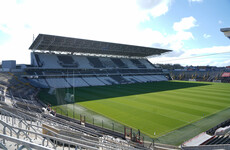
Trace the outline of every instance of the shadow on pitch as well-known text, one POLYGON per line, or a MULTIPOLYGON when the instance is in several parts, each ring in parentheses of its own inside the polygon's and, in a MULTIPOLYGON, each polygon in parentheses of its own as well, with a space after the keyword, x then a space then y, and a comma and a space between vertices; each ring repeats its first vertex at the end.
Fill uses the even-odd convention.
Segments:
POLYGON ((56 89, 55 94, 51 95, 47 93, 48 89, 41 91, 40 96, 40 98, 51 104, 53 106, 67 104, 73 103, 64 99, 66 99, 66 93, 74 94, 75 103, 76 102, 80 102, 96 100, 118 97, 134 95, 143 94, 148 93, 165 91, 172 90, 202 86, 211 85, 207 83, 181 82, 170 82, 164 81, 166 82, 162 82, 140 83, 134 84, 114 85, 108 86, 86 87, 77 88, 63 89, 56 89))

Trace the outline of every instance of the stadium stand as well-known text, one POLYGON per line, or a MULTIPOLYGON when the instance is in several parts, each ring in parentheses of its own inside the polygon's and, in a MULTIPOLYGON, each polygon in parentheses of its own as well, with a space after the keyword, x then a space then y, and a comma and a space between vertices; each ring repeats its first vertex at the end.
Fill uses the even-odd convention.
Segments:
MULTIPOLYGON (((81 121, 70 118, 70 117, 58 114, 50 107, 39 100, 36 96, 40 88, 50 88, 51 91, 56 88, 85 87, 90 86, 103 86, 117 84, 127 84, 158 81, 164 81, 166 74, 162 72, 161 68, 157 68, 147 60, 148 56, 160 54, 171 51, 167 50, 128 45, 104 42, 56 36, 51 35, 39 34, 30 47, 31 53, 31 64, 24 69, 25 72, 17 73, 0 73, 0 130, 0 140, 1 138, 0 148, 7 149, 21 149, 25 148, 30 149, 129 149, 133 150, 140 149, 151 149, 143 146, 145 145, 132 140, 125 140, 125 134, 91 124, 85 122, 82 126, 81 121)), ((65 114, 69 115, 65 110, 61 110, 65 114)))
POLYGON ((152 48, 104 42, 56 36, 50 35, 39 34, 30 47, 33 51, 31 54, 32 66, 26 68, 27 75, 22 76, 29 79, 34 86, 45 88, 63 88, 77 86, 75 87, 84 86, 101 86, 115 84, 128 84, 142 82, 165 81, 168 79, 163 76, 170 75, 164 73, 161 68, 155 66, 148 61, 147 57, 153 55, 157 55, 170 51, 167 50, 152 48), (78 79, 80 83, 76 83, 78 79), (75 81, 71 82, 73 78, 75 81))
POLYGON ((155 69, 153 68, 157 68, 155 66, 146 59, 140 59, 139 61, 143 64, 148 68, 155 69))
POLYGON ((87 58, 92 66, 94 66, 94 68, 104 68, 103 64, 102 63, 99 58, 95 57, 87 57, 87 58))
POLYGON ((68 84, 66 80, 63 78, 46 78, 46 80, 49 86, 55 88, 67 88, 71 87, 70 84, 68 84))
POLYGON ((58 62, 58 60, 57 55, 46 53, 41 53, 37 54, 40 59, 40 61, 41 61, 43 65, 41 66, 44 68, 62 68, 62 67, 58 62))
POLYGON ((37 63, 40 68, 41 66, 42 68, 43 64, 40 59, 38 55, 38 54, 35 53, 34 55, 37 63))
POLYGON ((105 85, 105 84, 95 77, 83 77, 82 79, 90 85, 93 86, 100 86, 105 85))
POLYGON ((73 56, 65 55, 57 55, 57 56, 59 60, 59 64, 64 67, 78 67, 78 64, 75 62, 74 61, 72 57, 73 56))
POLYGON ((147 67, 138 60, 136 59, 130 59, 130 60, 133 64, 139 68, 145 68, 147 67))
POLYGON ((102 76, 104 77, 96 77, 104 83, 104 84, 108 85, 119 84, 118 82, 114 80, 110 77, 106 77, 102 76))
MULTIPOLYGON (((52 109, 41 102, 34 97, 37 90, 33 90, 31 97, 22 98, 20 95, 14 93, 12 86, 21 85, 19 86, 25 90, 20 91, 28 94, 28 89, 35 89, 25 81, 28 81, 20 77, 21 73, 16 74, 0 73, 1 80, 0 85, 0 138, 1 140, 0 149, 21 149, 25 148, 30 149, 68 149, 72 150, 77 149, 130 149, 134 150, 141 149, 150 149, 140 144, 125 140, 123 134, 118 132, 86 123, 84 126, 80 124, 80 121, 55 113, 52 109), (5 93, 6 89, 8 93, 5 93)), ((54 78, 48 78, 44 79, 32 79, 35 81, 41 80, 43 84, 47 84, 46 82, 53 85, 53 82, 59 82, 60 79, 54 78)), ((102 83, 97 77, 89 77, 94 84, 100 84, 102 83)), ((74 84, 76 82, 69 77, 65 80, 74 84)), ((104 77, 105 80, 112 80, 112 79, 104 77)), ((58 87, 62 85, 54 85, 58 87)))
POLYGON ((106 68, 116 68, 116 66, 110 58, 102 57, 100 58, 99 58, 103 65, 104 66, 106 66, 106 68))
POLYGON ((145 82, 150 81, 148 79, 142 76, 135 76, 133 77, 142 82, 145 82))
POLYGON ((78 68, 83 69, 91 69, 94 67, 92 66, 91 66, 89 61, 86 57, 80 56, 72 56, 75 61, 78 62, 78 66, 79 64, 78 68))
POLYGON ((206 131, 187 141, 181 145, 181 146, 183 150, 200 149, 230 149, 230 135, 229 137, 230 129, 230 119, 229 119, 225 121, 206 131))
POLYGON ((131 83, 139 83, 138 79, 137 81, 133 76, 123 76, 123 78, 131 83))
POLYGON ((130 59, 122 58, 121 57, 122 63, 123 61, 125 65, 126 64, 129 69, 137 69, 138 68, 135 64, 130 61, 130 59))
POLYGON ((121 59, 117 58, 111 58, 112 61, 116 64, 118 68, 129 68, 127 66, 121 59))
POLYGON ((81 87, 88 86, 90 85, 86 83, 88 82, 86 82, 80 77, 69 77, 65 79, 67 80, 67 82, 73 87, 81 87))

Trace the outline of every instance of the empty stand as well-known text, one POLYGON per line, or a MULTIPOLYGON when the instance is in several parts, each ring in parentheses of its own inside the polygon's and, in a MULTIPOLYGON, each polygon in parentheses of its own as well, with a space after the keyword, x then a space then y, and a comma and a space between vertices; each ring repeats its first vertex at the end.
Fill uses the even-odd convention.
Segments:
POLYGON ((125 58, 121 58, 122 61, 126 64, 129 69, 137 69, 138 67, 134 64, 132 64, 134 63, 130 61, 130 59, 125 58))
POLYGON ((100 57, 102 58, 99 58, 103 65, 104 66, 107 68, 116 68, 116 66, 113 61, 109 58, 105 57, 100 57))
POLYGON ((80 77, 69 77, 65 79, 67 80, 67 82, 73 87, 81 87, 88 86, 90 85, 86 83, 88 82, 86 82, 80 77))
POLYGON ((156 67, 146 59, 139 59, 140 62, 146 66, 146 68, 154 69, 156 67))
POLYGON ((53 54, 38 53, 37 53, 39 57, 41 62, 43 65, 42 67, 45 68, 62 68, 58 62, 58 60, 57 55, 53 54))
POLYGON ((159 81, 167 81, 168 80, 165 76, 161 75, 155 75, 155 76, 158 80, 159 81))
POLYGON ((147 67, 143 64, 137 59, 130 59, 130 60, 133 64, 139 68, 145 68, 147 67))
POLYGON ((78 67, 78 65, 75 61, 74 63, 74 58, 73 60, 72 56, 68 55, 57 55, 57 56, 59 60, 59 64, 64 67, 78 67))
POLYGON ((68 84, 66 80, 63 78, 46 78, 46 80, 50 87, 55 88, 67 88, 71 87, 70 84, 68 84))
POLYGON ((96 77, 105 84, 108 85, 118 84, 120 83, 116 81, 110 77, 106 77, 102 76, 104 77, 96 77))
POLYGON ((41 78, 37 79, 30 79, 32 84, 35 86, 37 86, 43 88, 48 88, 49 86, 46 81, 45 79, 41 78))
POLYGON ((40 68, 41 66, 42 68, 43 64, 40 59, 38 55, 38 54, 35 53, 34 56, 35 54, 35 58, 37 63, 40 68))
POLYGON ((94 86, 101 86, 106 85, 97 78, 95 77, 83 77, 83 80, 89 84, 89 85, 94 86))
POLYGON ((111 58, 111 60, 112 60, 114 64, 116 64, 118 68, 128 68, 128 67, 121 59, 117 58, 111 58))
POLYGON ((230 144, 230 139, 229 135, 224 135, 226 136, 216 136, 213 138, 212 138, 206 142, 201 145, 211 145, 226 144, 230 144))
POLYGON ((32 68, 28 68, 26 72, 34 77, 30 80, 33 85, 44 88, 50 88, 48 87, 57 88, 75 87, 90 86, 99 86, 117 84, 124 84, 161 81, 165 81, 169 80, 162 74, 162 69, 156 68, 145 58, 135 59, 127 57, 128 58, 122 57, 122 58, 94 56, 72 55, 59 54, 49 53, 35 53, 36 61, 43 65, 38 68, 40 69, 32 68))
POLYGON ((147 82, 150 81, 142 76, 133 76, 134 78, 142 82, 147 82))
POLYGON ((88 59, 86 58, 88 57, 80 56, 76 56, 74 55, 72 56, 75 62, 78 62, 78 66, 79 64, 78 68, 85 69, 90 69, 94 68, 93 65, 91 65, 88 59))
POLYGON ((89 59, 90 64, 96 68, 104 68, 103 64, 102 63, 99 58, 95 57, 87 57, 88 61, 89 59))
POLYGON ((137 79, 132 76, 123 76, 123 78, 124 78, 130 82, 131 83, 139 83, 141 81, 137 79))
POLYGON ((123 84, 132 83, 121 76, 117 75, 118 76, 110 76, 110 77, 120 84, 123 84))

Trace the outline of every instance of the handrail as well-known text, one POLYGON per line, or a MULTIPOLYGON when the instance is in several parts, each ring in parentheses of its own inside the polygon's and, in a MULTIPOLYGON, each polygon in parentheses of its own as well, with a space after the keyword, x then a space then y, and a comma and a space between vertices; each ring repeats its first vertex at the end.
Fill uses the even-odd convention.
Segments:
MULTIPOLYGON (((61 135, 46 128, 37 126, 35 125, 30 124, 26 123, 32 128, 33 128, 35 132, 15 127, 12 127, 21 131, 22 131, 34 133, 40 134, 38 133, 37 133, 35 129, 33 127, 33 126, 36 127, 43 129, 45 129, 51 133, 56 137, 57 135, 60 138, 64 138, 68 140, 74 141, 80 143, 78 142, 89 144, 87 145, 91 145, 94 144, 94 145, 99 147, 102 146, 102 147, 111 149, 113 147, 117 148, 121 147, 125 149, 136 149, 131 147, 130 147, 119 144, 118 145, 114 142, 108 141, 105 142, 107 143, 99 143, 99 140, 98 142, 88 139, 84 138, 84 140, 80 139, 72 138, 62 135, 61 135), (92 143, 92 142, 96 142, 97 143, 92 143), (87 140, 89 141, 86 141, 87 140)), ((0 110, 7 112, 10 114, 12 114, 12 113, 0 108, 0 110)), ((16 116, 15 114, 12 115, 16 116)), ((16 117, 20 118, 19 116, 16 117)), ((4 124, 6 124, 5 122, 4 124)), ((10 126, 9 124, 8 126, 10 126)), ((100 140, 102 140, 101 138, 100 140)))

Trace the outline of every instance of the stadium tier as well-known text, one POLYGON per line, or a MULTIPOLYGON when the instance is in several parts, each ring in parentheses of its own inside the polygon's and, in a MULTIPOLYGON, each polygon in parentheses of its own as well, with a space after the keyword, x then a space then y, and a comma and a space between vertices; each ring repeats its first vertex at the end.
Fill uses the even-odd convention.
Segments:
POLYGON ((165 81, 169 75, 162 72, 162 69, 155 66, 149 62, 147 58, 148 56, 157 55, 171 51, 167 50, 129 45, 112 43, 88 40, 56 36, 39 34, 30 47, 31 51, 31 67, 27 67, 26 70, 27 74, 22 76, 29 79, 34 86, 45 88, 63 88, 89 86, 100 86, 116 84, 126 84, 147 82, 160 81, 165 81))

